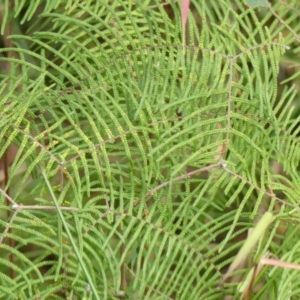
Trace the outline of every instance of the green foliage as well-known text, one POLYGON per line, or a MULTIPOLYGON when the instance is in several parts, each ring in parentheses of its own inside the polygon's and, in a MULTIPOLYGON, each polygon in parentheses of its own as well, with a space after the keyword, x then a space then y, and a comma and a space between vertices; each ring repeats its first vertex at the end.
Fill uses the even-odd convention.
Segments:
MULTIPOLYGON (((0 157, 5 160, 12 144, 19 149, 9 168, 5 183, 0 192, 0 299, 206 299, 240 299, 239 285, 253 266, 254 251, 249 254, 249 261, 233 272, 235 276, 223 282, 224 276, 242 246, 248 231, 267 210, 275 214, 275 221, 270 226, 262 253, 268 252, 272 257, 297 264, 299 260, 299 201, 300 197, 299 76, 300 7, 296 0, 261 8, 250 8, 245 1, 191 1, 185 36, 181 25, 181 2, 137 1, 13 1, 6 0, 1 4, 2 28, 4 47, 0 49, 1 76, 0 123, 0 157)), ((261 271, 251 291, 251 299, 298 299, 300 295, 299 271, 266 265, 261 271)))

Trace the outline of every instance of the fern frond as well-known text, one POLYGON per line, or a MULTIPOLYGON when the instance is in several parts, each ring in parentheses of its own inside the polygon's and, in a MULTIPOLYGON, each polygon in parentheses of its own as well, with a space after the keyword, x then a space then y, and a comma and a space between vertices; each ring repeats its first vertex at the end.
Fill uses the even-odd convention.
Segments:
MULTIPOLYGON (((298 78, 299 26, 297 20, 300 10, 297 1, 283 2, 261 8, 249 8, 244 1, 191 1, 184 41, 180 3, 155 1, 57 1, 17 1, 10 13, 8 0, 1 6, 2 32, 5 47, 0 50, 1 73, 0 132, 3 181, 1 189, 0 254, 0 299, 117 299, 123 296, 132 299, 205 299, 240 298, 239 284, 256 262, 257 253, 249 253, 249 260, 223 282, 224 275, 253 227, 267 210, 277 217, 265 234, 264 249, 280 259, 297 263, 299 184, 299 161, 300 157, 298 88, 288 84, 298 78), (296 62, 294 72, 283 71, 283 63, 296 62), (10 163, 8 156, 12 145, 18 149, 10 163), (7 44, 7 28, 13 44, 7 44), (13 18, 17 28, 12 27, 13 18)), ((295 271, 266 266, 254 280, 251 299, 299 297, 299 285, 295 271)))

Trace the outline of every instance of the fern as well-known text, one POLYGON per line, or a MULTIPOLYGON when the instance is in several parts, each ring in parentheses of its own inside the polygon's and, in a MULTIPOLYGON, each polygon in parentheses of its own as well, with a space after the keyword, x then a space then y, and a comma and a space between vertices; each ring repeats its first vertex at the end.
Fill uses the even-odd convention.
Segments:
POLYGON ((13 1, 5 0, 1 7, 3 47, 0 51, 1 67, 1 150, 3 177, 1 190, 0 251, 0 299, 242 299, 299 299, 298 271, 286 267, 264 266, 248 288, 241 290, 240 284, 253 266, 257 267, 265 256, 298 266, 298 206, 300 194, 299 160, 299 92, 296 83, 299 76, 298 64, 300 33, 299 17, 300 7, 296 0, 267 5, 257 0, 258 7, 250 1, 190 1, 186 25, 181 2, 139 1, 13 1), (230 274, 225 275, 251 229, 267 210, 275 216, 263 240, 245 258, 245 263, 230 274), (11 160, 12 146, 18 150, 11 160))

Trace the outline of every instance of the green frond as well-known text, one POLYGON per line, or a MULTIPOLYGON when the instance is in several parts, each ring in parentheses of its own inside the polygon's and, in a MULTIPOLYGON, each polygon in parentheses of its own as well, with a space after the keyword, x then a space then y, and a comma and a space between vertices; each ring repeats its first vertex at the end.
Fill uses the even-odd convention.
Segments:
MULTIPOLYGON (((250 7, 247 1, 190 1, 187 24, 182 24, 182 1, 68 1, 64 0, 46 1, 14 0, 14 6, 6 0, 0 6, 2 45, 0 52, 0 143, 1 210, 0 216, 0 299, 204 299, 241 299, 240 284, 266 254, 281 261, 298 264, 300 175, 299 102, 299 76, 300 8, 297 1, 281 2, 267 6, 250 7), (250 236, 251 228, 260 233, 239 267, 234 265, 236 258, 250 236), (268 228, 258 221, 265 213, 276 217, 268 228)), ((246 291, 254 299, 296 299, 300 294, 296 270, 275 266, 264 266, 253 280, 253 286, 246 291)))

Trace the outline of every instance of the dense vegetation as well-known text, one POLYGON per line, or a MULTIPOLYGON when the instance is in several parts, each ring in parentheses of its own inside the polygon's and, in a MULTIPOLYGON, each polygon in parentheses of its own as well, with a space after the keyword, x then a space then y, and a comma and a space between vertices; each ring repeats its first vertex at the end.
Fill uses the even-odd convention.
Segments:
POLYGON ((300 107, 299 75, 300 7, 298 1, 228 1, 131 1, 3 0, 0 4, 1 31, 0 68, 1 181, 0 220, 0 299, 206 299, 300 299, 299 263, 300 141, 299 135, 300 107))

